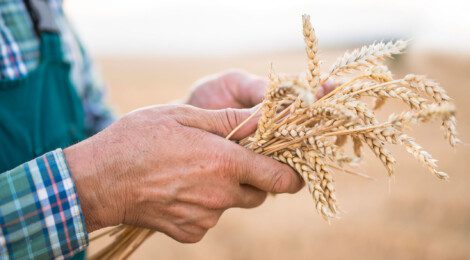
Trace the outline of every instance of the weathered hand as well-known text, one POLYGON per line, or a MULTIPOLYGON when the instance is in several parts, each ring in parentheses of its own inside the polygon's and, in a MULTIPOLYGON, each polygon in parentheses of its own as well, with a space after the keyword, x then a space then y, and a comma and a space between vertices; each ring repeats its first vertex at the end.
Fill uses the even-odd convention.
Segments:
POLYGON ((198 107, 208 109, 239 108, 248 108, 254 106, 262 101, 267 83, 266 79, 255 75, 236 70, 231 70, 206 77, 196 82, 193 87, 190 95, 186 102, 188 104, 198 107))
MULTIPOLYGON (((122 223, 155 229, 168 235, 181 242, 197 242, 203 237, 207 230, 215 225, 223 211, 231 207, 251 208, 261 204, 268 193, 297 192, 302 187, 302 182, 291 168, 272 159, 255 153, 223 138, 252 112, 248 110, 227 109, 223 110, 206 110, 184 105, 182 106, 158 106, 143 109, 130 113, 97 135, 64 150, 68 164, 76 184, 88 232, 98 229, 122 223)), ((256 120, 252 120, 235 134, 234 138, 239 139, 249 135, 256 127, 256 120)))
MULTIPOLYGON (((232 70, 209 76, 196 82, 193 87, 190 95, 186 102, 188 104, 198 107, 208 109, 239 108, 247 108, 255 106, 262 101, 268 81, 264 78, 238 70, 232 70)), ((333 82, 326 82, 318 91, 316 95, 317 99, 331 92, 336 86, 333 82)))

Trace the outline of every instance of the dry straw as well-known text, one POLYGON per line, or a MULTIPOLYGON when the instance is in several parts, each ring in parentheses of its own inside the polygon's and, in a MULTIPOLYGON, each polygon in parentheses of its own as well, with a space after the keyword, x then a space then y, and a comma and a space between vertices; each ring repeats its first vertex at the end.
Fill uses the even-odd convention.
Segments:
MULTIPOLYGON (((393 177, 395 160, 387 148, 387 144, 394 144, 402 146, 431 173, 439 179, 447 179, 449 175, 437 169, 436 160, 410 136, 404 132, 412 125, 436 120, 442 123, 445 137, 451 146, 455 146, 459 141, 456 130, 455 108, 446 92, 438 83, 423 76, 410 74, 401 79, 394 79, 388 68, 383 65, 384 60, 404 51, 407 42, 401 41, 373 44, 347 53, 336 61, 327 74, 320 75, 320 65, 317 53, 317 40, 308 15, 303 15, 303 32, 308 60, 307 77, 279 76, 271 72, 269 76, 270 82, 261 109, 261 114, 256 132, 252 135, 240 141, 240 145, 289 165, 303 178, 313 199, 316 210, 327 222, 338 216, 339 211, 335 194, 334 172, 344 172, 370 178, 366 175, 350 170, 362 155, 362 149, 367 146, 383 164, 388 175, 393 177), (395 99, 404 103, 410 109, 399 114, 391 114, 386 121, 380 122, 376 117, 374 112, 364 100, 367 96, 375 99, 374 109, 382 107, 388 99, 395 99), (319 100, 314 99, 317 90, 328 78, 342 84, 333 91, 319 100), (351 139, 353 153, 349 154, 344 147, 347 139, 351 139)), ((126 258, 154 231, 128 226, 120 226, 107 233, 116 239, 94 257, 99 258, 126 258)))

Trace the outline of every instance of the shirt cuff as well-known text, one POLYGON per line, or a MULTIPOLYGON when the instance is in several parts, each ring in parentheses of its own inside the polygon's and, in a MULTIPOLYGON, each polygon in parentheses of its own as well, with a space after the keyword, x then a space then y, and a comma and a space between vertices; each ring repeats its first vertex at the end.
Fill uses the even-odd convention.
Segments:
POLYGON ((88 237, 75 186, 61 149, 57 149, 0 175, 0 256, 13 259, 36 258, 68 258, 88 247, 88 237))

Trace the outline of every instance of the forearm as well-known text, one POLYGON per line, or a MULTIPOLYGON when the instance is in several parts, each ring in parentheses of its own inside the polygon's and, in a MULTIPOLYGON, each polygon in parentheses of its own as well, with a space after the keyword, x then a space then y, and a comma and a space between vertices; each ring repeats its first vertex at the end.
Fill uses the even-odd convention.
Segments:
POLYGON ((0 223, 1 227, 0 240, 0 258, 6 257, 11 258, 54 258, 71 256, 85 249, 88 244, 88 236, 74 183, 67 166, 61 149, 44 155, 4 173, 0 174, 0 223))

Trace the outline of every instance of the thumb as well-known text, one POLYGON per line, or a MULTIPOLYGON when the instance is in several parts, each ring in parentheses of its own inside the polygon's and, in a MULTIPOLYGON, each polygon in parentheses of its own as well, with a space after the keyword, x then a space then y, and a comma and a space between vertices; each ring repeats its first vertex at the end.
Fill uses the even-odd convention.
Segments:
POLYGON ((230 108, 218 110, 207 110, 194 107, 187 108, 191 111, 186 111, 178 116, 177 121, 185 126, 197 128, 220 136, 225 138, 243 122, 243 126, 236 130, 233 134, 230 139, 235 140, 243 139, 253 133, 256 129, 259 116, 258 110, 259 106, 248 109, 236 109, 230 108))

